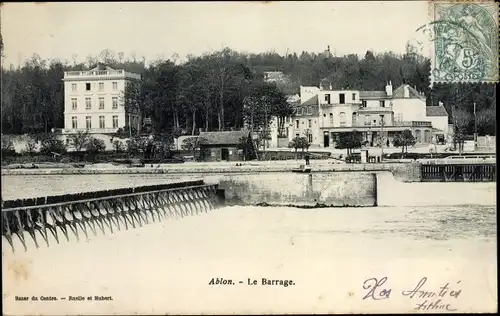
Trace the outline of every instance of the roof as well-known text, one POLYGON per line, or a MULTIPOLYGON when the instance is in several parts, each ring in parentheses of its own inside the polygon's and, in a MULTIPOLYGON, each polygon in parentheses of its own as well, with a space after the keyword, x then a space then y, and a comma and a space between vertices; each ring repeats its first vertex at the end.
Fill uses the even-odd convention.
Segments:
POLYGON ((314 96, 300 104, 303 105, 307 106, 312 105, 317 105, 319 104, 318 99, 318 95, 314 95, 314 96))
POLYGON ((200 132, 199 136, 205 138, 207 141, 206 145, 234 145, 239 144, 242 137, 248 137, 251 131, 245 130, 241 131, 231 131, 209 132, 200 132))
POLYGON ((388 97, 385 91, 360 91, 360 97, 361 99, 372 98, 386 98, 388 97))
POLYGON ((436 106, 426 106, 426 116, 435 117, 448 117, 448 114, 444 106, 443 105, 440 105, 436 106))
MULTIPOLYGON (((408 87, 409 93, 409 98, 413 98, 413 99, 417 98, 423 100, 427 99, 426 98, 425 95, 421 94, 414 88, 408 85, 406 85, 408 87)), ((400 86, 393 92, 393 98, 399 99, 400 98, 404 98, 404 86, 406 86, 404 84, 400 86)))
POLYGON ((115 70, 115 69, 109 66, 102 63, 98 63, 100 64, 96 64, 98 65, 89 71, 104 71, 106 70, 111 71, 115 70))

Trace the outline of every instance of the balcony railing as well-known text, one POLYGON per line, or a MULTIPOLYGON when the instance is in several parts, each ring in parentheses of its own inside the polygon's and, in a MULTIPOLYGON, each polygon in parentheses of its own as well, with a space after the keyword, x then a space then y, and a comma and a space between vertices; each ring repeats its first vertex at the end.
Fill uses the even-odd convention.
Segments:
POLYGON ((138 74, 127 72, 124 70, 101 70, 97 71, 69 71, 64 73, 64 77, 66 78, 73 77, 80 77, 109 76, 123 76, 132 78, 137 79, 141 79, 141 76, 138 74))
MULTIPOLYGON (((336 125, 328 123, 324 124, 322 128, 344 128, 348 127, 353 128, 367 128, 376 127, 378 128, 382 126, 380 121, 374 122, 370 121, 359 122, 357 121, 352 124, 349 124, 341 122, 336 125)), ((384 127, 425 127, 432 128, 432 123, 428 121, 395 121, 390 124, 384 123, 384 127)))

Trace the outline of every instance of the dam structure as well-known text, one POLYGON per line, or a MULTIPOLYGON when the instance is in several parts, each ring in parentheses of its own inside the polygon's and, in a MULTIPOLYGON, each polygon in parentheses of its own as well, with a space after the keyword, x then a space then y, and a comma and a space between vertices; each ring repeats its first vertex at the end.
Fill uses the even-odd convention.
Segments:
POLYGON ((217 186, 198 180, 121 189, 108 190, 26 199, 22 199, 2 201, 2 239, 6 240, 14 252, 21 248, 26 251, 33 246, 38 248, 44 244, 48 246, 62 242, 64 237, 67 241, 74 240, 78 241, 84 237, 88 240, 90 232, 97 236, 97 229, 104 234, 111 234, 116 231, 139 227, 154 222, 159 222, 168 218, 179 218, 196 215, 216 208, 217 204, 215 191, 217 186))
POLYGON ((10 200, 2 200, 2 239, 6 241, 14 252, 72 241, 88 240, 90 234, 111 234, 117 231, 140 227, 150 223, 196 215, 208 212, 222 206, 238 205, 285 206, 309 208, 324 207, 369 207, 377 205, 377 176, 373 173, 317 173, 313 174, 282 174, 286 182, 277 183, 273 180, 277 174, 253 175, 232 175, 207 183, 203 180, 181 180, 171 183, 105 190, 89 192, 10 200))

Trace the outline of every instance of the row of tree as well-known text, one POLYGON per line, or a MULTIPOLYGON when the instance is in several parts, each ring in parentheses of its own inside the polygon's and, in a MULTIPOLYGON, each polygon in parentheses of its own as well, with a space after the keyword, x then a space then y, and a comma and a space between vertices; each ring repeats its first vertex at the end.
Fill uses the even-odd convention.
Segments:
POLYGON ((245 124, 254 129, 261 129, 267 125, 272 116, 278 117, 280 131, 284 130, 285 117, 293 115, 293 108, 286 101, 285 95, 299 93, 299 85, 330 85, 335 89, 383 90, 386 83, 391 81, 395 87, 405 83, 415 87, 426 94, 428 105, 436 105, 441 101, 465 134, 473 132, 475 120, 480 134, 495 134, 496 113, 495 108, 496 94, 495 85, 479 84, 442 84, 429 88, 430 61, 413 53, 409 48, 407 53, 402 55, 387 53, 378 54, 368 51, 363 58, 353 55, 337 57, 306 52, 281 56, 275 53, 245 54, 226 48, 220 51, 205 54, 201 56, 188 56, 186 63, 179 64, 175 57, 167 60, 161 59, 146 64, 145 58, 138 59, 134 56, 126 58, 123 53, 114 53, 106 49, 97 57, 88 56, 85 62, 78 62, 76 55, 72 63, 58 60, 43 60, 36 54, 21 66, 2 70, 2 132, 19 134, 34 132, 49 132, 52 128, 64 126, 64 88, 62 81, 64 71, 90 69, 100 62, 143 75, 142 85, 130 85, 124 96, 125 105, 141 110, 143 115, 152 119, 155 130, 175 135, 196 134, 199 129, 210 130, 224 130, 239 129, 245 124), (274 85, 263 83, 263 71, 283 71, 289 78, 274 85), (477 113, 475 119, 472 110, 475 102, 477 113))

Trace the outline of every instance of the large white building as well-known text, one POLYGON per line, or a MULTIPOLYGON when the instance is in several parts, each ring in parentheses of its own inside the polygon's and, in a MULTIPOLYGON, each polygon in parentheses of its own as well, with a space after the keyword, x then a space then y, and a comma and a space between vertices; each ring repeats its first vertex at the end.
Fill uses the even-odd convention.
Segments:
POLYGON ((81 130, 85 130, 92 134, 112 134, 125 125, 139 126, 140 122, 140 113, 134 112, 127 113, 124 104, 123 97, 126 85, 131 82, 141 80, 140 74, 132 73, 126 71, 122 69, 114 69, 108 66, 100 65, 87 71, 69 71, 64 73, 64 125, 63 134, 71 134, 81 130))
POLYGON ((290 140, 297 136, 307 137, 312 147, 333 147, 339 133, 351 132, 355 130, 362 133, 365 141, 370 145, 387 142, 391 143, 395 134, 404 130, 410 130, 416 139, 417 143, 431 143, 436 134, 442 134, 446 137, 450 132, 448 121, 448 114, 442 104, 438 106, 426 106, 426 98, 424 94, 405 84, 394 90, 391 83, 387 83, 384 91, 334 90, 330 87, 300 86, 300 103, 296 108, 296 114, 289 126, 288 136, 290 140))

